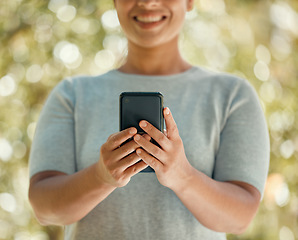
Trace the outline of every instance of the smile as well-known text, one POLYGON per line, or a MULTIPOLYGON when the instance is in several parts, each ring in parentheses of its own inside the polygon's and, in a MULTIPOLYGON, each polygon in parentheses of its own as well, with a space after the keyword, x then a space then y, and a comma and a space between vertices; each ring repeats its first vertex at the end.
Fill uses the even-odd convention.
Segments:
POLYGON ((165 19, 167 17, 163 16, 135 16, 134 19, 135 20, 138 22, 147 23, 153 23, 161 21, 165 19))

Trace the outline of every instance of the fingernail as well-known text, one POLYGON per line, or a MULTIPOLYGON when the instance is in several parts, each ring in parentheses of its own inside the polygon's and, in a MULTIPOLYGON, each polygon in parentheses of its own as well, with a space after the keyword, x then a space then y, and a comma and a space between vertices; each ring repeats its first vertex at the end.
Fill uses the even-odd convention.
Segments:
POLYGON ((137 149, 136 152, 137 154, 141 154, 141 150, 139 149, 137 149))
POLYGON ((166 107, 165 110, 165 114, 168 115, 169 115, 170 111, 168 107, 166 107))
POLYGON ((136 135, 135 138, 135 140, 138 140, 136 141, 140 140, 140 135, 136 135))
POLYGON ((130 129, 129 133, 131 134, 135 134, 136 133, 136 129, 132 128, 133 129, 130 129))
POLYGON ((141 127, 146 127, 147 125, 148 124, 144 121, 141 122, 141 127))

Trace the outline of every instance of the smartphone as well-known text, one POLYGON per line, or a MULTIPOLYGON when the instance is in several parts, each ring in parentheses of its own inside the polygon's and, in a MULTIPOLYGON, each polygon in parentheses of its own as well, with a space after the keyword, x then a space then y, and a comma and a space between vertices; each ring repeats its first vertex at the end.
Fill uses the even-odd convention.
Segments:
MULTIPOLYGON (((121 102, 119 103, 120 107, 120 131, 134 126, 139 134, 143 134, 144 132, 139 126, 139 122, 142 120, 146 120, 162 132, 163 132, 164 123, 163 112, 163 95, 159 92, 124 92, 120 94, 119 101, 121 102)), ((152 168, 148 166, 147 168, 141 172, 155 172, 152 168)), ((153 139, 150 141, 158 146, 157 141, 156 143, 153 139)))

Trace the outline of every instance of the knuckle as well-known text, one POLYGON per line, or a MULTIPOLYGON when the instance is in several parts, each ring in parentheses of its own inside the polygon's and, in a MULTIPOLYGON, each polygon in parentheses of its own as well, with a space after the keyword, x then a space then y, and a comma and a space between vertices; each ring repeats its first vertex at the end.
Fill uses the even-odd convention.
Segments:
POLYGON ((130 154, 128 157, 128 161, 130 162, 134 159, 135 155, 134 154, 130 154))
POLYGON ((112 175, 115 181, 118 182, 119 182, 120 178, 120 176, 115 173, 112 175))
POLYGON ((113 164, 112 158, 109 156, 105 156, 107 157, 103 158, 104 165, 107 167, 105 168, 112 169, 113 165, 112 162, 113 164))
POLYGON ((123 175, 119 175, 117 179, 118 182, 121 183, 125 182, 126 178, 125 175, 121 174, 123 175))
POLYGON ((176 143, 178 147, 182 147, 183 146, 183 142, 181 138, 178 138, 176 141, 176 143))
POLYGON ((107 142, 113 145, 117 145, 119 141, 118 136, 116 133, 111 135, 110 135, 107 142))
POLYGON ((156 140, 158 141, 156 142, 163 143, 165 140, 165 136, 166 135, 162 134, 158 136, 156 140))
POLYGON ((149 161, 151 166, 154 167, 156 166, 156 162, 151 159, 148 159, 148 161, 149 161))
POLYGON ((103 155, 106 151, 106 146, 107 145, 103 144, 100 149, 100 154, 103 155))
POLYGON ((125 160, 126 164, 131 165, 129 164, 133 163, 134 159, 134 155, 132 154, 131 154, 125 159, 126 161, 125 160))
POLYGON ((153 160, 149 160, 150 162, 151 167, 155 169, 157 168, 157 162, 153 160))
POLYGON ((109 167, 109 159, 104 156, 103 155, 102 161, 104 165, 104 166, 109 167))
POLYGON ((151 137, 147 134, 144 134, 143 136, 146 140, 150 141, 151 137))
POLYGON ((108 138, 107 141, 110 141, 114 138, 115 134, 111 134, 108 138))
POLYGON ((150 124, 149 123, 147 127, 148 131, 152 131, 153 130, 153 126, 150 124))
POLYGON ((163 173, 166 174, 169 172, 169 168, 166 164, 163 169, 163 173))
POLYGON ((117 169, 113 169, 109 171, 111 172, 110 173, 114 180, 118 181, 120 177, 119 172, 118 173, 117 169))
POLYGON ((118 144, 118 140, 116 136, 113 136, 111 140, 111 141, 113 145, 117 145, 118 144))
POLYGON ((134 175, 137 171, 138 170, 136 166, 134 165, 132 168, 132 172, 134 175))
POLYGON ((130 153, 131 153, 131 144, 127 145, 124 145, 123 149, 123 153, 127 155, 130 153))
POLYGON ((130 162, 133 162, 139 159, 139 156, 135 153, 133 154, 132 154, 129 156, 130 162))
POLYGON ((152 152, 153 155, 156 156, 160 155, 161 151, 158 147, 157 147, 153 149, 152 152))

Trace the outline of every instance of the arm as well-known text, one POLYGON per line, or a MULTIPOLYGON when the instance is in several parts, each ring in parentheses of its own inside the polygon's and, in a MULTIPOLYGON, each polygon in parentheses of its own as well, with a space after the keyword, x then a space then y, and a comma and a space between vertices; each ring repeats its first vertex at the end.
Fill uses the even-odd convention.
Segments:
POLYGON ((257 211, 260 201, 260 194, 257 189, 247 183, 234 181, 232 182, 220 182, 214 180, 194 169, 192 175, 179 188, 173 190, 182 202, 197 219, 203 225, 215 231, 231 233, 236 234, 240 234, 244 232, 255 215, 257 211))
POLYGON ((148 123, 141 121, 140 126, 154 139, 158 142, 161 148, 159 148, 137 134, 133 139, 144 149, 137 149, 137 154, 149 165, 154 169, 160 183, 174 191, 184 204, 198 220, 203 225, 215 231, 235 233, 240 233, 244 231, 254 216, 258 207, 260 200, 260 195, 257 189, 248 184, 240 182, 224 182, 216 181, 205 175, 192 167, 188 161, 184 152, 183 143, 179 135, 177 127, 169 109, 165 108, 164 113, 167 131, 165 135, 148 123))
POLYGON ((55 88, 50 95, 46 103, 40 116, 30 154, 30 159, 29 166, 31 178, 29 190, 29 199, 39 221, 44 225, 65 225, 73 223, 79 220, 85 216, 111 193, 118 187, 126 185, 132 176, 147 166, 143 161, 139 162, 140 158, 134 152, 138 145, 133 141, 127 143, 120 147, 119 146, 137 132, 136 129, 128 129, 118 133, 112 134, 101 147, 98 161, 94 160, 94 164, 82 170, 77 171, 76 161, 75 118, 74 119, 76 100, 75 93, 73 89, 73 83, 70 79, 61 82, 55 88))
POLYGON ((31 178, 29 190, 29 199, 37 218, 42 225, 67 225, 77 221, 89 213, 92 209, 109 195, 115 188, 106 184, 96 177, 96 164, 95 164, 74 174, 68 175, 62 172, 54 171, 46 171, 38 173, 31 178))
MULTIPOLYGON (((98 162, 78 172, 68 175, 62 172, 54 171, 46 171, 36 174, 31 178, 29 190, 29 199, 38 220, 44 225, 67 225, 76 222, 85 216, 111 193, 118 187, 124 186, 129 182, 131 177, 148 166, 139 158, 134 151, 138 146, 133 140, 120 147, 121 144, 136 134, 136 128, 128 129, 110 136, 105 144, 101 145, 100 158, 98 162)), ((144 139, 149 139, 146 135, 144 139)))

